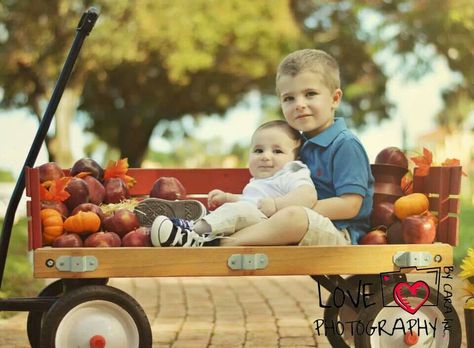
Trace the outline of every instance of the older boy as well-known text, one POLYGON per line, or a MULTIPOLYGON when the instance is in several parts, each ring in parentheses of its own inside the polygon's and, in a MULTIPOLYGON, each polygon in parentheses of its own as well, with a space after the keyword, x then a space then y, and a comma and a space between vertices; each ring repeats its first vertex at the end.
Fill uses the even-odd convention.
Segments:
POLYGON ((343 119, 335 117, 335 111, 341 102, 342 94, 340 86, 339 67, 334 58, 323 51, 312 49, 305 49, 290 54, 279 65, 276 80, 276 89, 283 113, 290 126, 302 132, 306 140, 300 152, 302 161, 310 168, 312 178, 318 192, 318 203, 311 209, 296 205, 279 210, 267 220, 239 231, 230 238, 221 240, 221 246, 240 245, 337 245, 356 244, 369 228, 369 216, 371 211, 373 194, 373 180, 367 155, 361 143, 353 133, 348 130, 343 119))

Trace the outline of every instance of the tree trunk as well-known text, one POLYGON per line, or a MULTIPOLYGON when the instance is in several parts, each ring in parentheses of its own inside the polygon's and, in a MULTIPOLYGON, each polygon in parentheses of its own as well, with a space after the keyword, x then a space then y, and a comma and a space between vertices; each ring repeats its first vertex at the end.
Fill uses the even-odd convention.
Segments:
POLYGON ((80 95, 80 91, 77 89, 66 88, 64 92, 60 103, 58 106, 55 116, 55 134, 49 143, 50 158, 54 158, 57 163, 64 168, 70 168, 74 162, 72 151, 71 136, 71 126, 79 103, 80 95))

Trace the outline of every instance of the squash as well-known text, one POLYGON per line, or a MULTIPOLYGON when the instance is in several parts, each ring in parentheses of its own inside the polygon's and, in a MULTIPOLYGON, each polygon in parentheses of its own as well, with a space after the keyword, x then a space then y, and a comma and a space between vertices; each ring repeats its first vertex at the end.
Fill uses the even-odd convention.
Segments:
POLYGON ((96 232, 100 229, 101 223, 99 216, 95 213, 91 211, 79 211, 78 213, 67 218, 64 223, 64 227, 67 232, 78 233, 78 234, 87 233, 92 233, 96 232))
POLYGON ((394 206, 394 212, 397 217, 401 220, 407 217, 413 215, 421 215, 427 212, 429 207, 429 201, 428 197, 424 194, 420 193, 414 193, 401 197, 395 201, 394 206))
POLYGON ((42 229, 43 245, 48 245, 52 243, 56 237, 62 235, 64 231, 62 215, 55 209, 48 208, 40 210, 40 214, 42 229))

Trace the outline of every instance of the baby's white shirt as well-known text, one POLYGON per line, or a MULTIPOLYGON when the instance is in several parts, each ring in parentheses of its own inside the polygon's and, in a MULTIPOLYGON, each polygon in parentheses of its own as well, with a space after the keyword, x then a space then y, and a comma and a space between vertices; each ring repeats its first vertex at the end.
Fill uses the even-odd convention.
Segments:
POLYGON ((285 164, 283 168, 270 177, 260 179, 252 178, 248 184, 245 187, 240 198, 240 200, 251 202, 256 205, 260 199, 268 197, 274 198, 283 196, 302 185, 310 185, 314 187, 314 184, 311 178, 309 169, 305 164, 300 161, 292 161, 285 164))

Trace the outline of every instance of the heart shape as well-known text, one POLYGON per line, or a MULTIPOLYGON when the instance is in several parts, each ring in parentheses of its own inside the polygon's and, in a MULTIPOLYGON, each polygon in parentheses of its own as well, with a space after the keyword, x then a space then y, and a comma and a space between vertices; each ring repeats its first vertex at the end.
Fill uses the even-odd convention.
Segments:
POLYGON ((410 285, 410 284, 406 282, 397 283, 393 290, 393 294, 394 300, 397 304, 400 307, 406 311, 411 314, 415 314, 418 310, 427 300, 429 296, 430 290, 428 284, 423 281, 417 281, 410 285), (412 296, 408 297, 416 297, 420 299, 420 301, 418 304, 414 305, 409 301, 407 297, 403 296, 402 291, 407 289, 412 296), (416 294, 419 289, 424 290, 424 298, 419 298, 416 294))

